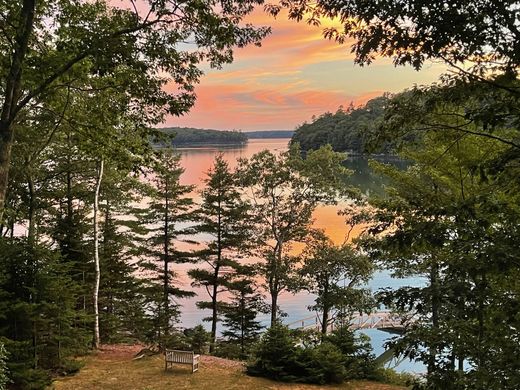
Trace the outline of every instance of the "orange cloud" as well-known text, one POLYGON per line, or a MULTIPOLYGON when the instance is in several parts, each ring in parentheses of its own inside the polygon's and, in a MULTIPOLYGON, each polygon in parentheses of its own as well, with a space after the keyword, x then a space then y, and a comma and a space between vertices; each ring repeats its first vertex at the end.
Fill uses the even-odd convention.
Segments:
POLYGON ((265 129, 291 129, 309 119, 314 115, 319 115, 328 111, 334 111, 341 105, 347 105, 354 101, 355 105, 364 103, 371 98, 381 94, 381 91, 374 91, 362 96, 355 96, 334 92, 314 90, 293 91, 280 89, 252 89, 243 85, 234 84, 230 85, 203 85, 198 88, 198 97, 196 105, 188 115, 178 118, 171 117, 166 121, 166 125, 210 128, 221 129, 240 129, 244 130, 265 129))
POLYGON ((343 45, 324 39, 322 33, 323 27, 337 26, 337 21, 324 20, 321 27, 312 26, 302 22, 289 21, 282 13, 276 20, 257 9, 246 21, 256 25, 271 25, 273 33, 264 40, 261 47, 249 46, 235 51, 235 62, 220 70, 208 69, 196 91, 198 99, 190 113, 180 118, 169 117, 164 125, 199 127, 221 129, 241 129, 245 130, 266 129, 292 129, 316 115, 336 110, 340 105, 361 104, 386 91, 397 91, 415 83, 429 82, 438 75, 437 70, 424 72, 422 77, 410 72, 396 72, 389 60, 378 61, 376 66, 363 68, 375 73, 361 72, 359 67, 354 68, 348 42, 343 45))

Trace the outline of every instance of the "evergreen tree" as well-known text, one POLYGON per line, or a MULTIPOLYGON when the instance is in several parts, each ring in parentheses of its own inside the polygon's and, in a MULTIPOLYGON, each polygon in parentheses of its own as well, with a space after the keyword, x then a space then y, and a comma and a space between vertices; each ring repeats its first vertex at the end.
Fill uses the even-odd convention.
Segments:
POLYGON ((152 318, 153 324, 150 337, 163 346, 171 332, 179 314, 176 299, 194 296, 194 292, 184 290, 175 283, 176 273, 171 265, 192 262, 192 255, 190 251, 181 249, 182 241, 191 242, 187 237, 195 233, 190 224, 194 219, 193 200, 188 196, 194 187, 180 184, 180 177, 184 170, 180 165, 180 155, 169 150, 161 151, 154 167, 152 180, 153 190, 148 210, 142 210, 141 221, 147 225, 147 240, 142 255, 146 259, 140 263, 144 270, 149 271, 150 283, 146 289, 149 301, 148 309, 153 313, 152 318))
POLYGON ((250 237, 247 223, 249 206, 242 200, 235 176, 229 169, 228 164, 220 154, 216 156, 213 168, 208 173, 208 177, 205 181, 206 185, 202 192, 202 203, 198 211, 199 223, 194 230, 200 233, 207 234, 212 237, 204 249, 197 252, 196 256, 207 264, 208 268, 199 268, 191 270, 189 274, 194 281, 193 286, 204 286, 207 290, 211 301, 202 301, 196 302, 199 308, 211 310, 211 335, 210 352, 214 352, 221 302, 218 295, 227 289, 229 281, 237 269, 240 255, 250 237))
POLYGON ((15 239, 8 242, 0 240, 0 297, 0 334, 9 353, 8 367, 10 378, 16 386, 23 388, 41 388, 50 383, 50 371, 66 372, 74 367, 68 358, 78 353, 86 352, 89 345, 89 332, 82 326, 84 313, 76 310, 77 299, 80 292, 77 285, 69 276, 67 265, 60 261, 60 253, 49 248, 22 240, 15 239))
POLYGON ((248 160, 241 160, 238 172, 245 196, 253 205, 253 221, 255 225, 254 244, 264 261, 260 268, 265 281, 265 286, 271 297, 271 326, 277 322, 279 308, 278 299, 281 292, 295 286, 297 258, 291 254, 291 246, 296 242, 301 242, 305 240, 310 230, 313 212, 319 204, 335 202, 341 178, 347 172, 340 164, 344 158, 342 154, 333 152, 330 146, 323 147, 315 151, 310 151, 304 160, 297 146, 292 146, 288 152, 277 155, 267 150, 256 154, 248 160))
POLYGON ((229 300, 225 305, 223 310, 224 314, 223 324, 227 328, 221 333, 233 344, 237 344, 240 349, 240 353, 239 357, 243 359, 247 358, 251 345, 258 340, 260 334, 263 327, 257 319, 258 313, 269 313, 268 306, 264 303, 262 294, 258 292, 258 289, 251 277, 243 276, 238 278, 228 285, 231 296, 229 300))
MULTIPOLYGON (((512 312, 518 305, 518 287, 515 281, 518 276, 518 202, 516 189, 517 183, 510 178, 517 169, 513 166, 497 175, 491 167, 507 148, 501 141, 474 135, 461 136, 455 133, 432 132, 425 135, 422 145, 406 148, 406 156, 416 162, 408 170, 401 172, 391 167, 377 164, 378 170, 394 179, 389 198, 372 200, 373 233, 379 233, 377 241, 367 241, 367 246, 373 255, 400 277, 423 277, 426 281, 425 286, 388 289, 381 293, 382 303, 402 312, 415 314, 416 321, 411 323, 403 335, 392 342, 397 351, 423 362, 428 367, 427 384, 432 388, 455 389, 465 388, 486 389, 515 389, 520 382, 516 362, 509 357, 517 355, 518 344, 514 342, 518 320, 512 312), (470 367, 465 367, 464 361, 470 362, 470 367)), ((508 130, 496 129, 497 136, 508 130)), ((447 120, 441 114, 439 120, 447 120)))

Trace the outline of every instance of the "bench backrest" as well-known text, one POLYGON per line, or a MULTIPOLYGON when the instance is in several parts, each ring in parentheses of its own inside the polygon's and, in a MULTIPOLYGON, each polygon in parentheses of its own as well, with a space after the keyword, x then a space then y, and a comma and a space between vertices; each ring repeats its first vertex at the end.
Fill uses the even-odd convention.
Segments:
POLYGON ((191 364, 193 361, 194 352, 190 351, 169 350, 165 350, 165 355, 166 361, 172 361, 170 362, 180 363, 191 364))

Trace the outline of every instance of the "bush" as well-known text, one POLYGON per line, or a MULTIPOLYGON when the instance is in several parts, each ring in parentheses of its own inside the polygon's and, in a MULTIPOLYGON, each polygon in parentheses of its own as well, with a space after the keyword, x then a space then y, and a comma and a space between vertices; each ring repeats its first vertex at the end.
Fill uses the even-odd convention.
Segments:
POLYGON ((280 325, 275 325, 267 331, 253 352, 253 359, 246 369, 249 375, 266 377, 277 380, 295 382, 324 384, 329 383, 341 383, 345 378, 345 358, 337 347, 327 341, 317 345, 311 342, 306 346, 295 346, 300 340, 297 333, 291 332, 287 327, 280 325))
POLYGON ((262 337, 259 343, 253 351, 253 358, 247 369, 247 373, 254 376, 262 376, 278 380, 290 380, 295 370, 294 363, 294 357, 296 350, 296 341, 288 328, 280 324, 276 324, 269 329, 262 337))
POLYGON ((201 354, 207 353, 208 348, 211 338, 211 334, 205 330, 202 325, 198 325, 193 328, 186 329, 183 334, 187 337, 187 341, 192 351, 196 353, 201 354))
POLYGON ((70 375, 72 375, 78 373, 80 369, 86 364, 82 361, 73 359, 63 359, 59 367, 56 371, 57 374, 65 376, 70 375))
POLYGON ((421 378, 415 375, 408 373, 399 373, 394 370, 390 368, 384 368, 380 367, 375 370, 374 380, 385 383, 400 386, 404 386, 416 388, 421 388, 421 378))
POLYGON ((298 367, 294 381, 309 383, 323 384, 332 383, 340 383, 344 381, 346 376, 345 363, 345 359, 340 350, 335 346, 327 341, 313 348, 300 348, 295 356, 295 362, 298 367))
POLYGON ((44 389, 51 384, 52 379, 49 371, 41 369, 25 368, 20 368, 12 371, 12 380, 16 385, 15 389, 28 390, 39 390, 44 389))
POLYGON ((5 390, 7 385, 9 382, 7 366, 6 362, 7 360, 7 352, 3 344, 3 343, 0 342, 0 390, 5 390))
POLYGON ((229 359, 242 359, 242 354, 240 346, 236 342, 226 341, 217 342, 214 354, 215 356, 224 358, 229 359))
POLYGON ((345 359, 346 379, 371 379, 374 377, 376 368, 375 360, 370 343, 370 339, 366 335, 362 334, 357 335, 347 327, 340 327, 330 334, 326 336, 325 340, 338 347, 345 359))

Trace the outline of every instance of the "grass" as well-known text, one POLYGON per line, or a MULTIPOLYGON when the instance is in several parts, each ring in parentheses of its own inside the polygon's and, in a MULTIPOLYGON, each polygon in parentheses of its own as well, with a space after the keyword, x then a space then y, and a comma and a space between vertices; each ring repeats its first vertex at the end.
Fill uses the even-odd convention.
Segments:
POLYGON ((62 378, 54 382, 50 389, 61 390, 103 389, 148 390, 178 389, 245 390, 267 389, 278 390, 286 389, 301 390, 321 389, 362 390, 403 390, 403 387, 367 382, 358 381, 332 386, 324 386, 281 383, 262 378, 255 378, 245 375, 243 367, 240 363, 203 355, 200 370, 192 375, 190 366, 176 365, 172 371, 164 372, 164 362, 162 356, 158 355, 135 360, 131 360, 140 347, 136 346, 104 346, 100 352, 85 358, 85 365, 78 374, 74 376, 62 378))

